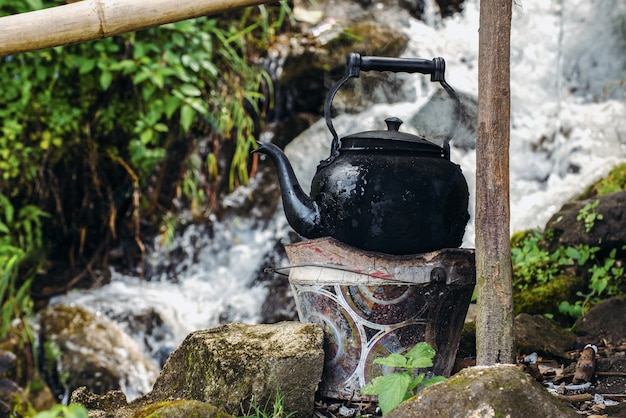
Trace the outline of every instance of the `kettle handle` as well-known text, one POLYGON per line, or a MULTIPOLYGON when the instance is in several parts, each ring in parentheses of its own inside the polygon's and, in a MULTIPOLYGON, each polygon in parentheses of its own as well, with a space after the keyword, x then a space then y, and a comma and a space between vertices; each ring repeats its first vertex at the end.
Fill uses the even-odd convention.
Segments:
POLYGON ((331 111, 332 100, 339 89, 351 78, 358 78, 361 71, 383 71, 431 74, 431 81, 438 81, 448 94, 456 103, 456 122, 450 134, 443 144, 444 155, 448 160, 450 149, 449 142, 457 128, 460 121, 460 100, 452 88, 445 80, 445 62, 443 58, 439 57, 430 60, 418 58, 394 58, 370 56, 362 56, 358 53, 349 53, 346 59, 346 73, 330 90, 325 103, 324 112, 326 123, 333 137, 331 149, 331 158, 338 154, 339 140, 330 115, 331 111))

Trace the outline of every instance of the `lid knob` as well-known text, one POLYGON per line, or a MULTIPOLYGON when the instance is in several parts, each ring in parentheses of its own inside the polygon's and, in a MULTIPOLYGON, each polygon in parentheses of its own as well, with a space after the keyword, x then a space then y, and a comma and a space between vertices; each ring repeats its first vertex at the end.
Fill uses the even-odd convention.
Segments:
POLYGON ((399 131, 399 127, 403 122, 402 120, 396 117, 390 117, 384 120, 386 121, 388 131, 399 131))

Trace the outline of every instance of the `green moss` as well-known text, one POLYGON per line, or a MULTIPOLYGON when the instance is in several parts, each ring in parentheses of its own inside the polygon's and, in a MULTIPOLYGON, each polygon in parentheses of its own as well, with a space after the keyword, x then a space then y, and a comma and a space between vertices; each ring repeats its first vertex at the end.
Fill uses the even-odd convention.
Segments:
POLYGON ((518 231, 512 234, 510 242, 511 242, 511 247, 520 247, 524 244, 523 243, 528 237, 534 233, 534 230, 529 229, 529 230, 518 231))
POLYGON ((350 28, 346 28, 336 37, 330 41, 328 47, 330 48, 343 47, 352 45, 363 41, 363 37, 360 36, 351 31, 350 28))
POLYGON ((406 47, 408 40, 403 34, 396 32, 393 28, 382 26, 369 22, 357 22, 347 27, 337 36, 329 41, 324 48, 330 52, 335 62, 343 62, 346 53, 353 51, 358 51, 366 55, 396 56, 400 54, 406 47))
POLYGON ((626 190, 626 163, 622 163, 614 167, 607 176, 588 186, 585 191, 576 197, 576 200, 583 200, 616 192, 626 190))
POLYGON ((189 400, 175 400, 173 401, 167 401, 159 402, 145 406, 136 412, 132 418, 230 418, 232 416, 207 403, 189 400))
POLYGON ((177 405, 181 404, 185 402, 184 400, 179 400, 177 401, 167 401, 159 402, 145 406, 135 413, 134 418, 145 418, 150 417, 157 411, 165 406, 173 405, 177 405))
POLYGON ((553 278, 553 279, 542 284, 538 284, 525 290, 515 289, 513 298, 514 300, 515 316, 520 313, 537 314, 552 314, 556 318, 561 315, 558 308, 561 301, 572 301, 576 299, 576 292, 580 291, 584 289, 584 280, 580 277, 562 275, 553 278))

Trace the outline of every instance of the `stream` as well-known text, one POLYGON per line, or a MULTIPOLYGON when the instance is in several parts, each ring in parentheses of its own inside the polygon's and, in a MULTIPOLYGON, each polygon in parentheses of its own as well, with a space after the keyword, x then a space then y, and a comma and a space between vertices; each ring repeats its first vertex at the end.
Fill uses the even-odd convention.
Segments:
MULTIPOLYGON (((514 3, 512 27, 511 72, 511 130, 510 153, 511 232, 542 226, 563 203, 593 181, 604 175, 617 163, 626 160, 626 28, 626 2, 619 0, 522 0, 514 3)), ((160 361, 192 331, 212 327, 225 322, 257 323, 260 319, 260 309, 267 294, 266 284, 255 282, 256 273, 265 258, 290 231, 280 207, 272 219, 262 223, 252 217, 234 216, 215 223, 211 231, 202 226, 190 226, 172 242, 148 255, 152 267, 168 266, 176 271, 178 280, 172 281, 165 276, 146 281, 113 271, 110 285, 88 291, 76 291, 54 299, 51 303, 73 303, 83 305, 113 318, 142 344, 155 361, 160 361), (139 330, 123 318, 142 315, 155 311, 162 320, 154 330, 139 330), (183 261, 171 266, 171 256, 175 252, 184 254, 183 261)), ((479 0, 466 0, 464 11, 444 20, 432 18, 429 24, 413 19, 404 30, 412 37, 403 56, 428 57, 443 56, 446 60, 446 80, 460 93, 477 96, 479 0)), ((417 90, 417 102, 377 105, 359 114, 343 114, 333 120, 339 135, 371 129, 381 129, 382 120, 391 115, 410 121, 437 89, 417 76, 414 84, 408 83, 406 88, 417 90)), ((286 151, 303 186, 306 190, 319 162, 329 155, 330 137, 324 121, 320 120, 291 143, 286 151)), ((473 216, 476 156, 472 147, 455 148, 453 139, 451 159, 461 166, 470 188, 470 212, 473 216)), ((239 188, 229 198, 235 203, 253 193, 254 188, 239 188)), ((463 242, 463 247, 474 247, 474 229, 471 219, 463 242)), ((129 400, 140 395, 129 388, 129 400)))

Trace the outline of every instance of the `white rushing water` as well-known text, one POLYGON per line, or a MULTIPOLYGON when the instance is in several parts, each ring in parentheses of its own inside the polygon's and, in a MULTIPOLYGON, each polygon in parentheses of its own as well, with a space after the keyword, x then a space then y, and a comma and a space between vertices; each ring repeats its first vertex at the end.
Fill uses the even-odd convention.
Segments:
MULTIPOLYGON (((626 106, 625 102, 626 34, 626 2, 619 0, 521 0, 515 2, 512 25, 511 84, 512 93, 510 162, 511 168, 511 231, 542 226, 566 200, 603 175, 615 164, 626 159, 626 106)), ((152 308, 157 311, 165 322, 166 338, 156 344, 174 347, 191 331, 214 326, 222 320, 258 323, 260 308, 266 295, 266 288, 253 283, 255 273, 263 258, 288 229, 283 214, 279 212, 273 221, 261 227, 244 218, 234 218, 217 225, 213 237, 197 228, 190 228, 170 246, 188 254, 187 260, 176 266, 179 281, 175 283, 162 278, 146 282, 114 272, 111 284, 95 291, 74 293, 55 299, 54 303, 78 303, 117 317, 121 311, 142 312, 152 308), (203 248, 193 255, 192 248, 203 248)), ((477 95, 478 21, 478 0, 466 0, 464 12, 430 26, 415 20, 406 29, 412 38, 405 55, 427 58, 444 56, 447 66, 446 80, 459 92, 477 95)), ((327 156, 330 136, 322 119, 298 138, 288 152, 304 188, 308 185, 319 161, 327 156)), ((433 88, 417 80, 418 102, 376 106, 358 115, 342 115, 333 121, 340 134, 382 128, 376 124, 390 113, 408 120, 426 100, 433 88)), ((452 149, 452 160, 461 165, 473 193, 475 181, 475 152, 452 149)), ((470 220, 463 246, 473 247, 474 231, 470 220)), ((151 256, 154 262, 167 264, 167 250, 163 249, 151 256)))

